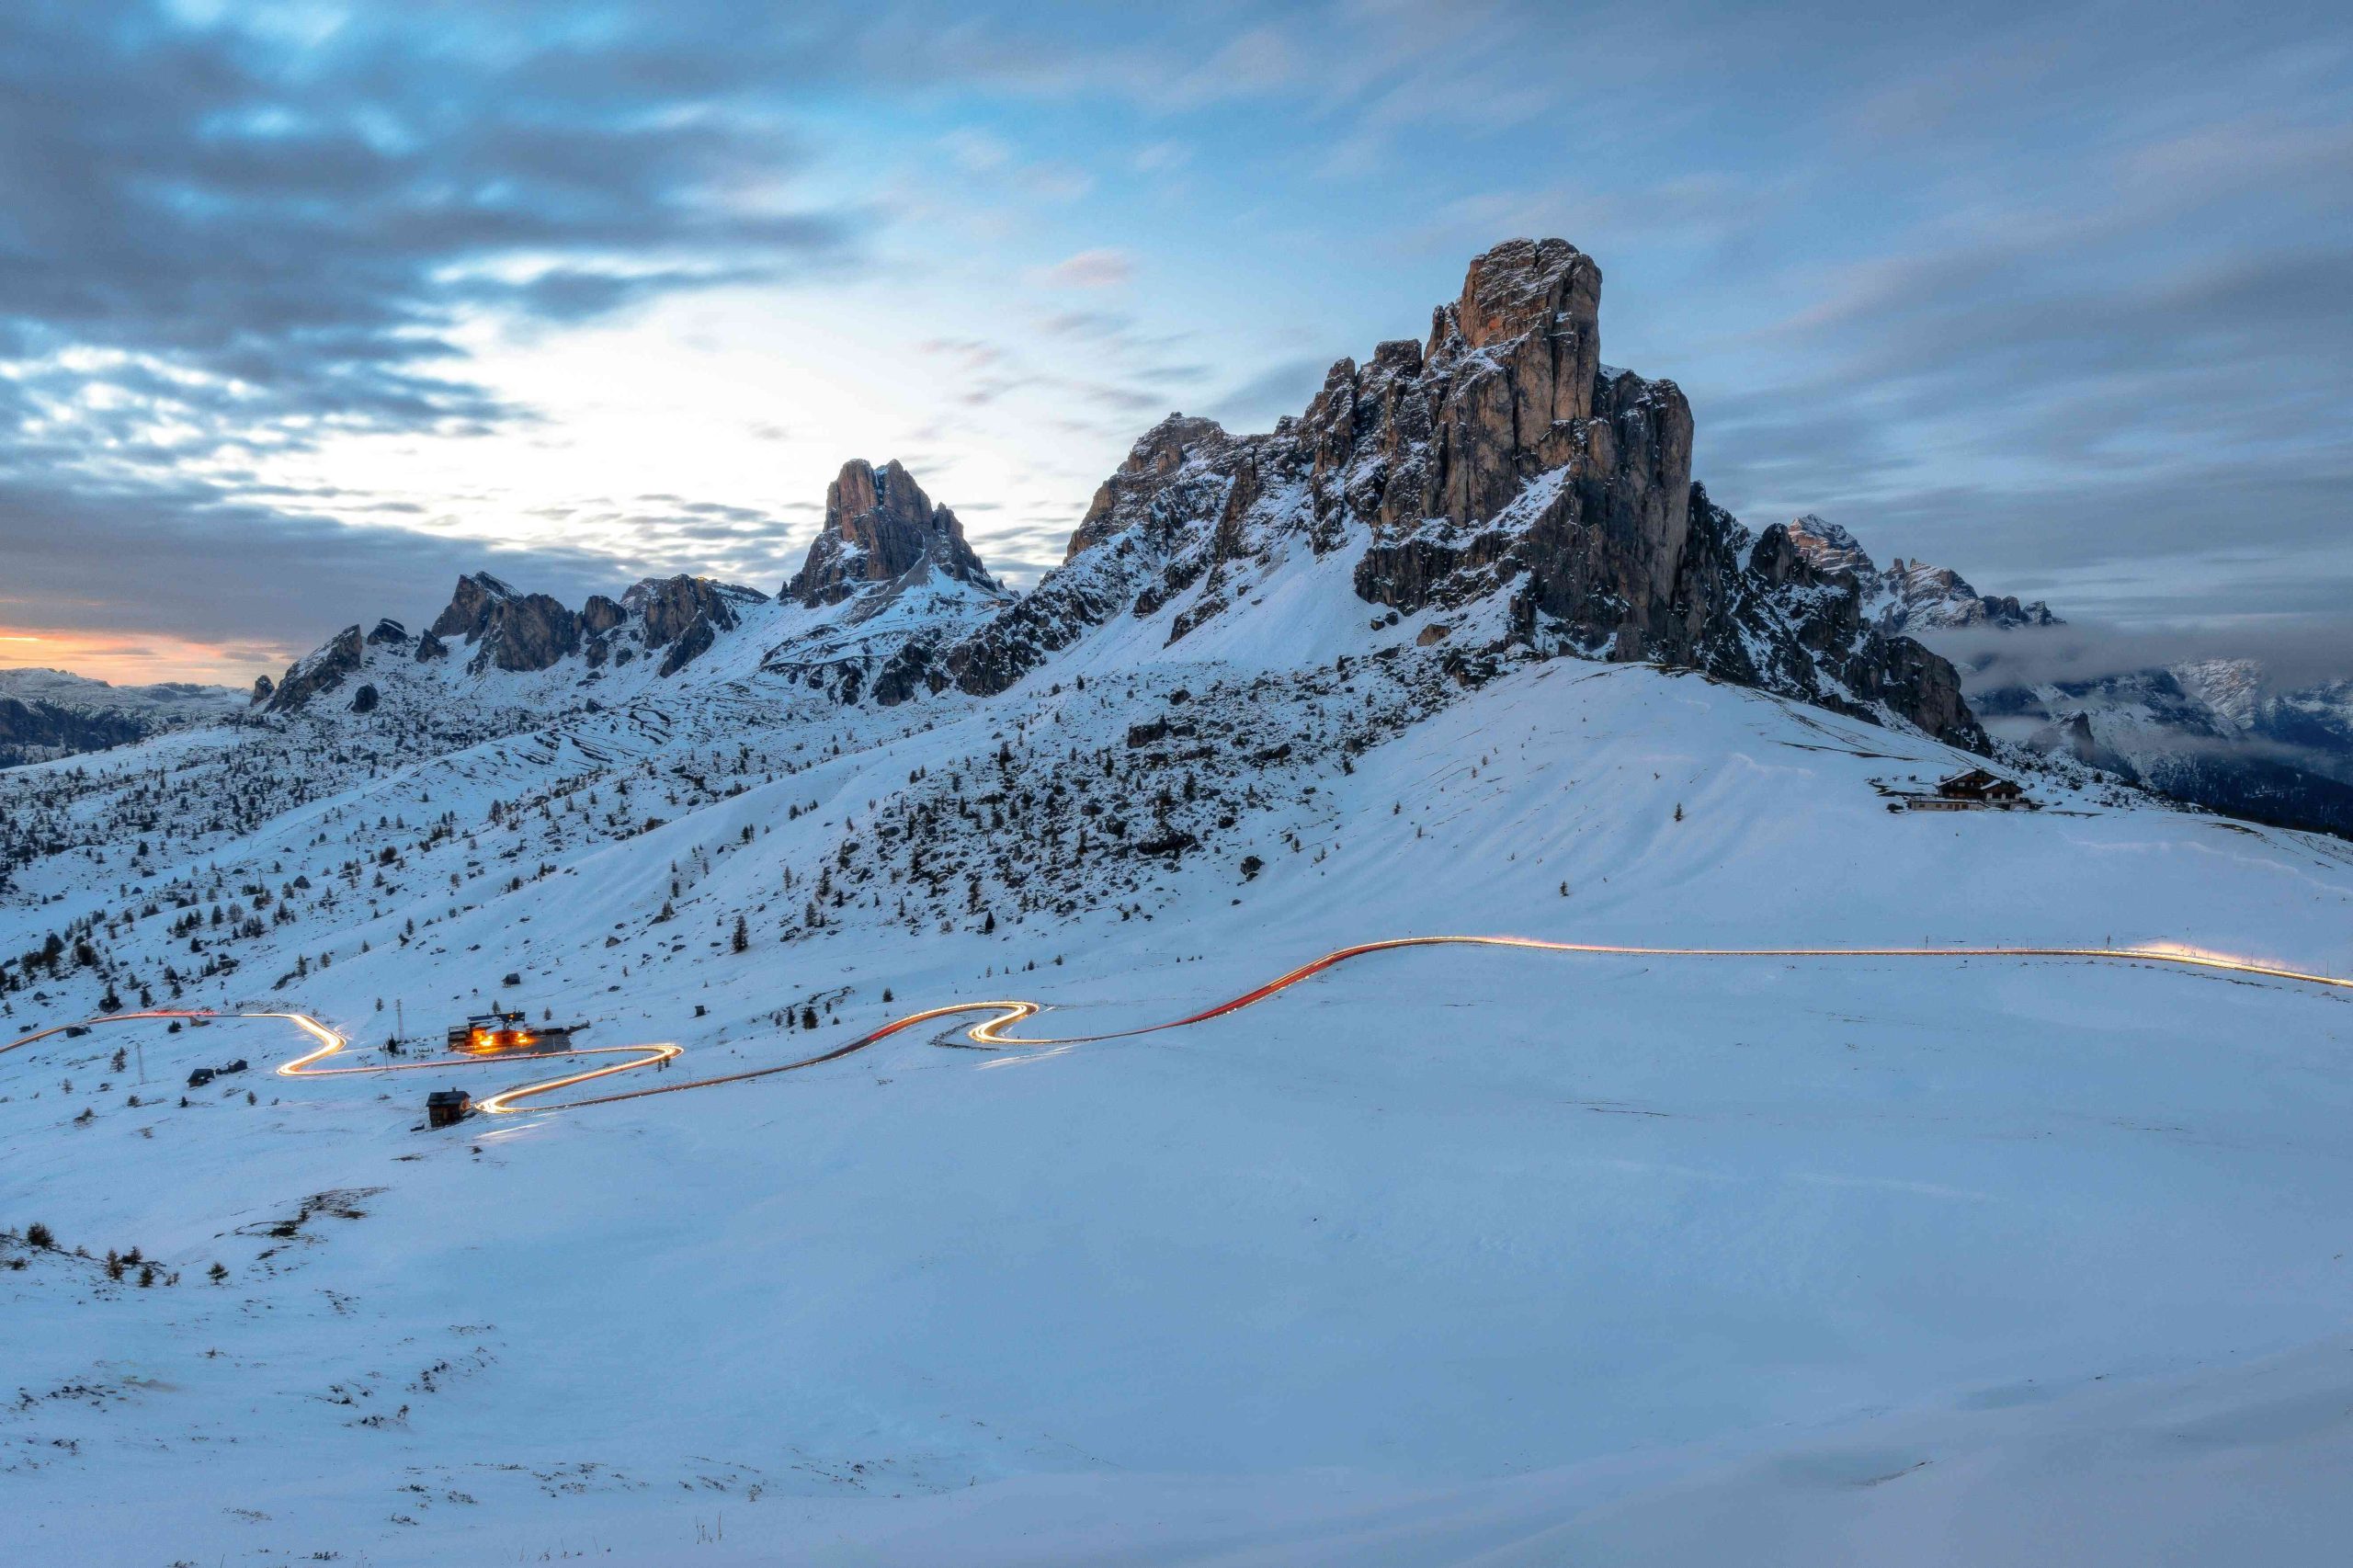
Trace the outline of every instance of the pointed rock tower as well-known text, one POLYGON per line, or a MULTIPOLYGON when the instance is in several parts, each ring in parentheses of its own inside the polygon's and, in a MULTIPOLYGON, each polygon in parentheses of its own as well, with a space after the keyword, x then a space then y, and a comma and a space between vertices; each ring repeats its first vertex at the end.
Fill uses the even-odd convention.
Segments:
POLYGON ((967 584, 993 596, 1003 592, 966 541, 958 520, 949 509, 934 505, 897 460, 878 470, 863 460, 847 462, 827 491, 825 521, 801 571, 785 585, 781 595, 812 608, 836 604, 878 584, 909 585, 928 576, 967 584))

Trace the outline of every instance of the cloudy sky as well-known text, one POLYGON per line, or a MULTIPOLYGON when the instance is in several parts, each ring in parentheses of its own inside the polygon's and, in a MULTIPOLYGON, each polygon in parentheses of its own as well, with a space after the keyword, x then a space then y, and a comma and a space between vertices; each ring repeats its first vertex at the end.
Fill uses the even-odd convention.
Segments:
POLYGON ((1143 427, 1177 408, 1257 428, 1304 404, 1331 359, 1422 331, 1472 253, 1511 234, 1561 234, 1601 261, 1605 358, 1682 382, 1698 412, 1698 473, 1752 525, 1810 509, 1848 525, 1880 555, 1919 555, 2075 615, 2137 628, 2328 635, 2352 606, 2353 33, 2341 6, 1563 6, 1370 0, 1312 6, 821 5, 16 0, 0 8, 0 664, 53 664, 116 679, 249 678, 363 616, 429 617, 460 571, 481 566, 572 600, 654 571, 699 570, 773 589, 809 542, 827 481, 846 457, 901 458, 1016 582, 1051 563, 1095 486, 1143 427))

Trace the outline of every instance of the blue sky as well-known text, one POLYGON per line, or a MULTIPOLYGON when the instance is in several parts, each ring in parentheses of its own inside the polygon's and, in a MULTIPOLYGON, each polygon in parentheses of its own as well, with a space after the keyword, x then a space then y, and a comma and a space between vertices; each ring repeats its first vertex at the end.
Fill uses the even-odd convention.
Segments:
POLYGON ((1092 491, 1140 432, 1176 408, 1258 428, 1305 403, 1332 359, 1423 331, 1473 253, 1512 234, 1561 234, 1602 263, 1604 358, 1681 382, 1696 406, 1698 474, 1752 526, 1813 509, 1847 525, 1880 556, 1921 556, 2088 619, 2248 640, 2341 635, 2353 571, 2345 512, 2353 321, 2353 27, 2323 7, 2005 6, 1593 6, 1371 3, 1309 6, 119 4, 13 5, 0 19, 0 663, 55 663, 121 678, 254 675, 358 618, 430 615, 458 571, 483 564, 572 599, 649 571, 701 570, 772 588, 808 544, 825 483, 846 457, 901 458, 1017 581, 1051 563, 1092 491))

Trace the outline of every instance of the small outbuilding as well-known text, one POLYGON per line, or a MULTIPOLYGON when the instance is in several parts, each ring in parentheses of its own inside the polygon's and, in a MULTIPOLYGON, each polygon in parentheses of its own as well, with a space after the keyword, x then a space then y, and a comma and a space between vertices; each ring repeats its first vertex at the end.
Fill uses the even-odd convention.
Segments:
POLYGON ((427 1096, 426 1112, 428 1127, 444 1128, 455 1125, 465 1118, 471 1111, 471 1096, 460 1088, 431 1092, 427 1096))

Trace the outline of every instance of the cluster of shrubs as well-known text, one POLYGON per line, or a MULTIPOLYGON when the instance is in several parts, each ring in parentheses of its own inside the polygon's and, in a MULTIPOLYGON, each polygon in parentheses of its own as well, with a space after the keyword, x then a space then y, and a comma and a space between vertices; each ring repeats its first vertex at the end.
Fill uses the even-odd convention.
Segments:
MULTIPOLYGON (((152 1288, 159 1283, 168 1287, 180 1283, 177 1271, 164 1271, 136 1246, 125 1251, 108 1250, 100 1263, 108 1279, 119 1282, 131 1277, 140 1288, 152 1288)), ((36 1221, 28 1225, 20 1236, 12 1232, 0 1231, 0 1242, 19 1244, 24 1251, 10 1254, 0 1265, 15 1271, 28 1267, 28 1253, 52 1253, 87 1259, 92 1256, 85 1248, 76 1248, 68 1256, 46 1223, 36 1221)), ((230 1276, 226 1266, 215 1260, 207 1270, 207 1278, 215 1285, 224 1284, 230 1276)))

